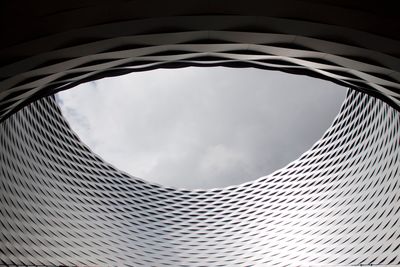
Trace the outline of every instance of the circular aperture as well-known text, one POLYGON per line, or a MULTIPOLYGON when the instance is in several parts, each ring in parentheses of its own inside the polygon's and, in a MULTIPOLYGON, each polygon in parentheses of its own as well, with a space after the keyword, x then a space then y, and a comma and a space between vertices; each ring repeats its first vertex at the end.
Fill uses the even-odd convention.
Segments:
POLYGON ((65 116, 82 140, 96 153, 117 167, 135 176, 159 184, 181 188, 212 188, 233 185, 253 180, 266 175, 286 165, 310 148, 315 141, 319 139, 330 125, 338 112, 346 92, 345 88, 329 82, 304 76, 292 75, 276 71, 267 71, 253 68, 239 69, 218 67, 210 68, 199 68, 192 67, 179 69, 161 69, 94 81, 80 85, 73 89, 58 94, 57 99, 65 116))

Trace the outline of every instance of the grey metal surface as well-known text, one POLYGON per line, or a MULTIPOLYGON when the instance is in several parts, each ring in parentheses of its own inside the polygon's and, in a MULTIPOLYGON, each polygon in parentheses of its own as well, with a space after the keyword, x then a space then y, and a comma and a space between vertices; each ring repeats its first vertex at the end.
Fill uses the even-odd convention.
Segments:
POLYGON ((18 112, 0 125, 0 166, 1 176, 0 213, 1 242, 0 261, 10 264, 133 266, 286 266, 380 264, 400 264, 400 179, 400 130, 400 117, 398 112, 383 102, 367 95, 351 91, 333 124, 316 144, 299 158, 284 168, 257 180, 236 186, 206 190, 181 190, 152 184, 115 169, 90 151, 69 128, 53 98, 40 100, 18 112))
POLYGON ((301 0, 257 1, 102 1, 15 1, 1 1, 0 16, 2 39, 0 46, 0 159, 0 262, 4 264, 147 266, 300 266, 316 265, 400 264, 400 238, 399 225, 400 193, 399 168, 400 39, 398 10, 384 1, 301 0), (194 66, 251 66, 313 76, 330 80, 370 95, 351 91, 333 125, 315 145, 298 159, 284 168, 250 183, 220 189, 200 190, 179 190, 151 184, 115 169, 90 151, 69 128, 52 98, 43 99, 28 107, 28 103, 89 80, 152 68, 194 66))
POLYGON ((151 1, 41 1, 30 3, 23 1, 4 1, 1 15, 3 32, 3 41, 0 47, 0 58, 3 62, 0 66, 0 121, 4 119, 29 102, 59 90, 64 90, 82 82, 108 76, 153 68, 201 65, 246 66, 273 69, 327 79, 381 98, 399 109, 400 89, 400 34, 398 30, 400 19, 393 6, 384 1, 313 1, 309 0, 249 1, 189 1, 175 0, 162 3, 151 1))

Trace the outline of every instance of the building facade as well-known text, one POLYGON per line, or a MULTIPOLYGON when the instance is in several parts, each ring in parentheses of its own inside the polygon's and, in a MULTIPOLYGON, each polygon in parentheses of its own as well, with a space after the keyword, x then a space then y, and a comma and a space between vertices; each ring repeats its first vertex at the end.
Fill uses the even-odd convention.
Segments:
POLYGON ((0 47, 0 156, 0 265, 141 266, 297 266, 400 265, 400 259, 400 48, 397 11, 368 2, 336 1, 249 1, 245 3, 169 1, 164 3, 148 1, 40 1, 22 4, 18 1, 6 1, 1 11, 4 41, 0 47), (315 145, 298 159, 271 174, 241 185, 205 190, 189 190, 169 188, 147 182, 116 169, 89 150, 70 129, 52 95, 86 81, 156 68, 177 68, 187 66, 257 67, 325 79, 351 88, 341 109, 332 125, 315 145))

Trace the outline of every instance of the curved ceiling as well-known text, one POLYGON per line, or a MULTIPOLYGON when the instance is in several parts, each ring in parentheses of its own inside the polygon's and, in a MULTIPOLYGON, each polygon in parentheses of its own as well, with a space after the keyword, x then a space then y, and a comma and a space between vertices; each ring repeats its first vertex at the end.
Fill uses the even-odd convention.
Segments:
POLYGON ((82 82, 129 72, 165 67, 224 65, 237 67, 251 66, 313 76, 329 80, 378 97, 395 107, 399 107, 400 86, 399 33, 396 28, 400 20, 393 7, 381 3, 334 1, 250 1, 235 3, 224 1, 200 1, 188 2, 174 0, 167 3, 147 1, 67 1, 59 3, 48 1, 29 3, 14 1, 4 2, 2 10, 3 39, 0 56, 3 63, 0 69, 0 119, 3 120, 27 103, 60 90, 65 90, 82 82))
POLYGON ((0 81, 0 157, 1 237, 0 260, 7 265, 99 265, 120 266, 239 266, 382 265, 399 264, 399 127, 399 38, 397 9, 381 2, 329 0, 313 1, 192 1, 46 1, 31 2, 19 1, 3 1, 0 15, 2 30, 0 81), (349 93, 336 120, 321 139, 297 160, 270 175, 252 182, 221 189, 199 190, 180 190, 158 186, 127 175, 102 161, 77 139, 64 120, 53 98, 46 98, 16 112, 34 100, 89 80, 130 72, 165 67, 177 67, 189 65, 251 66, 313 76, 330 80, 381 98, 397 110, 377 99, 355 91, 349 93))

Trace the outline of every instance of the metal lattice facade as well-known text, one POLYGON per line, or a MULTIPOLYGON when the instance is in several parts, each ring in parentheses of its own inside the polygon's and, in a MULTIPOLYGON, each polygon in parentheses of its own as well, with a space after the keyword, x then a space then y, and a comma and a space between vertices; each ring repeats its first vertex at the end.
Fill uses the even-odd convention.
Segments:
POLYGON ((397 111, 382 101, 354 91, 349 93, 336 119, 321 139, 298 159, 282 169, 252 182, 220 189, 200 190, 180 190, 152 184, 130 176, 105 163, 85 146, 68 126, 52 96, 25 108, 0 125, 1 196, 1 236, 2 244, 0 258, 3 262, 21 264, 135 266, 288 266, 375 264, 400 264, 400 178, 400 117, 397 111))
POLYGON ((22 1, 2 1, 0 8, 1 33, 0 54, 0 264, 11 265, 193 266, 309 266, 373 264, 378 265, 400 265, 400 41, 398 8, 382 8, 386 2, 332 0, 226 1, 122 1, 116 0, 22 1), (177 68, 187 66, 206 66, 253 67, 276 70, 326 79, 351 88, 339 114, 321 139, 298 159, 282 169, 252 182, 220 189, 200 190, 181 190, 155 185, 123 173, 104 162, 87 148, 70 129, 51 94, 86 81, 156 68, 177 68))

